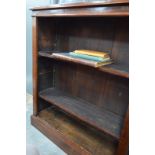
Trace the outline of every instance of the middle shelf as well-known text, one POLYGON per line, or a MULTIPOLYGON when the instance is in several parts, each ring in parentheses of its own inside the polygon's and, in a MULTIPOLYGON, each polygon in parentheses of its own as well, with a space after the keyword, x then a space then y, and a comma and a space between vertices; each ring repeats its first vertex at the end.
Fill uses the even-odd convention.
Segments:
POLYGON ((50 103, 61 109, 65 112, 66 112, 70 115, 76 119, 88 124, 97 129, 111 136, 116 139, 119 139, 120 137, 121 125, 123 121, 123 118, 120 116, 114 113, 102 108, 102 109, 82 99, 73 97, 73 96, 67 94, 55 88, 48 88, 48 89, 41 91, 39 94, 40 97, 50 103))
MULTIPOLYGON (((119 76, 125 78, 127 78, 128 80, 129 76, 129 66, 123 64, 123 65, 119 63, 115 62, 115 63, 108 65, 97 67, 96 70, 98 70, 102 72, 105 72, 110 74, 119 76)), ((44 57, 52 59, 56 59, 58 60, 65 61, 78 64, 84 65, 92 67, 93 66, 91 66, 87 63, 80 61, 79 63, 79 61, 63 58, 53 56, 51 51, 47 52, 49 51, 43 52, 44 51, 39 51, 38 54, 40 57, 44 57)))

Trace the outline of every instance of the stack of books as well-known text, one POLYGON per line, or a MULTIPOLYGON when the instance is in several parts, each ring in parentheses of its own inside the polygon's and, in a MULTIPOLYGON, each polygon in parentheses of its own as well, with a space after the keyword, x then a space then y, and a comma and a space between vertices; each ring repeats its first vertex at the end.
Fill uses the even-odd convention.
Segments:
POLYGON ((112 62, 112 61, 110 57, 109 53, 105 52, 94 51, 90 50, 74 50, 76 51, 65 53, 52 53, 53 57, 61 59, 65 59, 65 60, 67 59, 68 61, 72 61, 84 64, 95 67, 99 67, 105 65, 111 64, 112 62))

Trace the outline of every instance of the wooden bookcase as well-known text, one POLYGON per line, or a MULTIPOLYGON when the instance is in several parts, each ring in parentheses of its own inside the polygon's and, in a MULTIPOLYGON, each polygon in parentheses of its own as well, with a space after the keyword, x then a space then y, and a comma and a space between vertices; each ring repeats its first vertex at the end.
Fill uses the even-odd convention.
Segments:
POLYGON ((71 155, 124 155, 128 154, 128 137, 129 115, 128 111, 129 101, 129 40, 129 2, 126 0, 111 0, 109 1, 100 2, 53 5, 45 7, 38 7, 32 8, 33 28, 33 114, 31 118, 32 124, 67 153, 71 155), (77 49, 86 49, 110 52, 114 63, 103 67, 94 68, 84 63, 79 63, 75 61, 70 61, 63 59, 57 59, 52 56, 52 52, 73 51, 77 49))

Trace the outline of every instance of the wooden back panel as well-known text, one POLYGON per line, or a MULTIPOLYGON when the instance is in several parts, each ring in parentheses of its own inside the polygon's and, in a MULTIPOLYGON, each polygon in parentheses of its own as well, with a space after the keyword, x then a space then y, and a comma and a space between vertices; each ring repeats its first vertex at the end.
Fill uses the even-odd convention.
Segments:
POLYGON ((118 78, 120 77, 110 75, 96 70, 92 68, 80 65, 73 64, 64 62, 59 62, 55 63, 55 73, 56 73, 54 78, 55 80, 55 87, 72 95, 76 97, 78 97, 98 106, 102 108, 107 109, 121 116, 124 116, 127 108, 128 107, 129 97, 128 83, 128 79, 118 78))
POLYGON ((53 86, 53 64, 51 60, 47 58, 41 57, 37 58, 39 59, 38 64, 38 90, 41 91, 45 89, 49 88, 53 86))
POLYGON ((123 64, 128 70, 129 66, 129 23, 128 18, 124 18, 123 20, 120 19, 115 28, 115 34, 113 43, 112 56, 112 57, 115 61, 116 62, 123 64))
POLYGON ((45 51, 54 50, 56 45, 56 40, 57 42, 56 38, 57 34, 56 35, 57 29, 57 19, 40 18, 39 18, 38 23, 38 47, 39 45, 38 50, 41 51, 45 51))
POLYGON ((103 51, 111 51, 112 47, 112 42, 114 34, 114 31, 110 31, 116 26, 112 23, 116 22, 114 20, 110 20, 107 18, 103 18, 105 19, 101 20, 97 18, 92 19, 86 18, 81 18, 73 19, 69 18, 64 20, 64 19, 59 22, 59 36, 58 34, 59 40, 59 44, 57 45, 57 49, 61 51, 62 50, 67 50, 72 51, 76 49, 87 49, 103 51), (98 23, 99 21, 99 24, 95 24, 98 23))
MULTIPOLYGON (((76 49, 88 49, 102 51, 106 51, 110 52, 115 64, 116 63, 119 63, 124 66, 125 70, 128 70, 129 55, 128 46, 129 46, 128 41, 129 34, 128 17, 108 18, 104 17, 98 17, 96 18, 92 17, 62 18, 43 18, 39 17, 38 23, 39 23, 38 30, 39 28, 39 45, 38 49, 41 51, 57 51, 61 52, 66 51, 72 51, 76 49)), ((129 102, 129 92, 128 88, 129 80, 123 78, 101 72, 89 67, 70 63, 66 62, 62 62, 54 61, 43 58, 41 62, 40 60, 40 65, 42 68, 46 68, 47 72, 41 75, 39 79, 39 91, 53 86, 66 92, 72 95, 83 99, 102 108, 107 109, 121 116, 124 116, 129 102), (46 66, 46 62, 52 66, 46 66)))
POLYGON ((93 18, 95 17, 83 17, 71 18, 73 17, 67 18, 43 18, 39 17, 39 27, 38 25, 39 31, 39 45, 38 49, 41 51, 61 51, 59 52, 66 51, 73 51, 77 49, 86 49, 102 51, 108 51, 112 56, 115 62, 120 63, 124 65, 128 68, 129 56, 129 46, 128 42, 129 38, 129 33, 128 35, 129 28, 128 17, 109 18, 103 17, 99 17, 93 18))

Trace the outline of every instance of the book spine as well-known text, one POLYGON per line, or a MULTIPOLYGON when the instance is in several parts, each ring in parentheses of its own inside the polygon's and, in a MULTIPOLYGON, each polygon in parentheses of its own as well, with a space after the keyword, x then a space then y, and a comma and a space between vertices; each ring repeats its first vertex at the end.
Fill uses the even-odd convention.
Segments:
POLYGON ((92 56, 83 54, 73 53, 75 52, 70 52, 69 54, 74 57, 85 59, 99 62, 102 61, 106 60, 100 57, 92 56))

